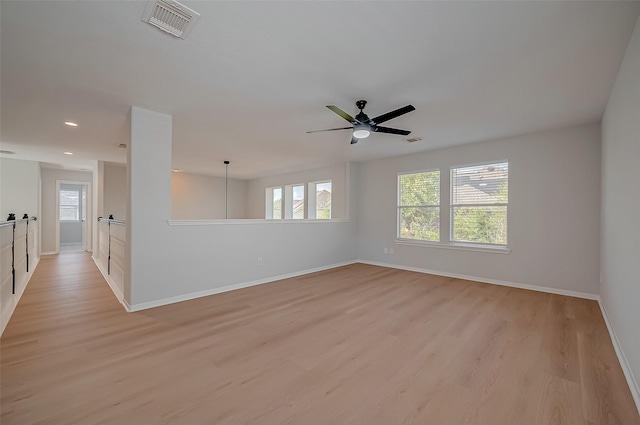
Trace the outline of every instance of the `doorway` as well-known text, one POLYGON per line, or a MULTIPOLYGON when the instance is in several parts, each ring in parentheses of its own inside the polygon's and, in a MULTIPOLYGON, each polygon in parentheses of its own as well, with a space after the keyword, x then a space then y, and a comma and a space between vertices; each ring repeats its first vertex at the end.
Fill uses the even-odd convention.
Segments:
POLYGON ((56 241, 58 252, 62 253, 69 252, 88 251, 89 236, 88 221, 90 198, 90 186, 88 182, 57 181, 56 212, 57 219, 56 228, 56 241))

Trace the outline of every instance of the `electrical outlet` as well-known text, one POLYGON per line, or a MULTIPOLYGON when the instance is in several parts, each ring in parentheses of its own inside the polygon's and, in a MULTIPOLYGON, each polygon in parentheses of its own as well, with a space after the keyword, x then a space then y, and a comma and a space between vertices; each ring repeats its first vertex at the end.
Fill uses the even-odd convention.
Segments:
POLYGON ((258 266, 262 266, 263 264, 263 260, 262 258, 258 258, 257 260, 257 264, 258 266))
POLYGON ((388 254, 389 252, 388 248, 385 247, 384 250, 384 254, 388 254))
POLYGON ((389 254, 393 254, 393 248, 389 248, 389 254))

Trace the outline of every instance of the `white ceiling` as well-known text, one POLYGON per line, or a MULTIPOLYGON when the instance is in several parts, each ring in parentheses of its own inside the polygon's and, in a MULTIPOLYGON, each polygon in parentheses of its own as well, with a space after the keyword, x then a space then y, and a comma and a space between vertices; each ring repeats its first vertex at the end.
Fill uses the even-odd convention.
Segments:
POLYGON ((145 2, 87 1, 1 1, 1 148, 18 152, 14 157, 85 167, 93 159, 124 163, 127 154, 115 145, 128 142, 127 115, 131 104, 170 114, 174 117, 173 166, 193 173, 224 174, 223 160, 231 160, 230 175, 247 178, 345 161, 361 161, 600 120, 640 8, 640 2, 208 2, 182 2, 203 15, 186 41, 174 38, 140 21, 145 2), (370 101, 365 111, 372 117, 411 103, 417 110, 384 125, 411 130, 424 140, 410 145, 400 136, 378 134, 351 146, 349 131, 306 135, 308 130, 345 126, 346 122, 324 107, 331 103, 355 115, 354 101, 362 98, 370 101), (62 125, 65 120, 76 120, 81 126, 73 130, 62 125), (73 151, 71 158, 61 152, 73 151))

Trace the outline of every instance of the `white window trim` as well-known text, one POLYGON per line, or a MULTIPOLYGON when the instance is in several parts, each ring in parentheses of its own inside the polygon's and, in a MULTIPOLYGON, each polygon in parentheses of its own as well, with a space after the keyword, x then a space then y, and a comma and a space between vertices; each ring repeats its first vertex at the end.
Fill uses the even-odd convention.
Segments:
POLYGON ((507 193, 507 203, 477 204, 453 204, 452 200, 453 188, 453 180, 452 173, 454 169, 481 166, 493 164, 507 163, 508 167, 508 174, 507 181, 508 183, 511 169, 511 165, 508 159, 502 159, 461 165, 449 166, 449 173, 449 239, 448 244, 459 249, 462 248, 469 250, 480 250, 484 251, 491 250, 506 251, 507 253, 511 251, 508 247, 509 237, 509 221, 508 217, 509 205, 509 193, 507 193), (507 244, 500 244, 480 243, 456 241, 453 238, 454 228, 453 207, 481 207, 483 206, 502 206, 506 207, 507 231, 507 244))
POLYGON ((307 217, 308 219, 324 221, 333 219, 333 183, 331 179, 324 180, 314 181, 308 183, 307 187, 308 191, 307 202, 307 217), (317 186, 326 183, 331 183, 331 191, 332 203, 330 211, 330 219, 318 219, 316 216, 316 208, 317 186))
POLYGON ((307 191, 305 183, 299 183, 295 184, 291 184, 285 185, 283 193, 284 203, 284 219, 291 219, 300 220, 300 218, 293 218, 293 206, 294 202, 293 195, 293 188, 301 186, 304 192, 303 203, 303 219, 307 219, 307 210, 306 206, 307 202, 307 191))
POLYGON ((396 179, 396 186, 397 184, 396 193, 397 197, 396 202, 396 237, 398 241, 414 241, 420 244, 424 243, 431 244, 435 244, 442 243, 440 236, 441 232, 439 232, 438 241, 433 241, 418 239, 406 239, 400 237, 400 212, 401 208, 439 208, 439 227, 441 223, 442 211, 442 204, 441 200, 442 196, 442 192, 441 187, 442 183, 441 172, 440 168, 432 168, 430 169, 398 173, 396 179), (415 205, 417 206, 400 205, 400 176, 404 175, 408 175, 425 173, 438 171, 439 187, 439 204, 429 205, 415 205))
POLYGON ((285 190, 284 186, 274 186, 265 188, 265 219, 270 220, 279 220, 284 219, 284 206, 285 190), (277 218, 273 217, 274 210, 273 207, 274 199, 273 192, 278 189, 282 190, 281 191, 281 197, 280 201, 281 209, 281 217, 277 218))
POLYGON ((451 242, 447 243, 443 242, 435 242, 419 240, 403 239, 398 238, 395 242, 398 245, 416 246, 420 247, 444 249, 467 251, 485 252, 489 253, 504 254, 508 254, 512 251, 508 246, 502 245, 477 244, 471 243, 465 243, 451 242))

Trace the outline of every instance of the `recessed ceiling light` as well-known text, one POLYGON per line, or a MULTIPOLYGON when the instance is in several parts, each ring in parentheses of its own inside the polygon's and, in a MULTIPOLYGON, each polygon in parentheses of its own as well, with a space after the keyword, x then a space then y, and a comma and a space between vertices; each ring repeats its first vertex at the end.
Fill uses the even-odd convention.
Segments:
POLYGON ((70 127, 78 127, 78 124, 74 122, 70 121, 65 121, 64 124, 70 127))
POLYGON ((180 169, 173 169, 172 167, 172 172, 182 172, 182 170, 180 169))
POLYGON ((67 155, 73 155, 73 153, 71 152, 65 151, 64 154, 67 155))

